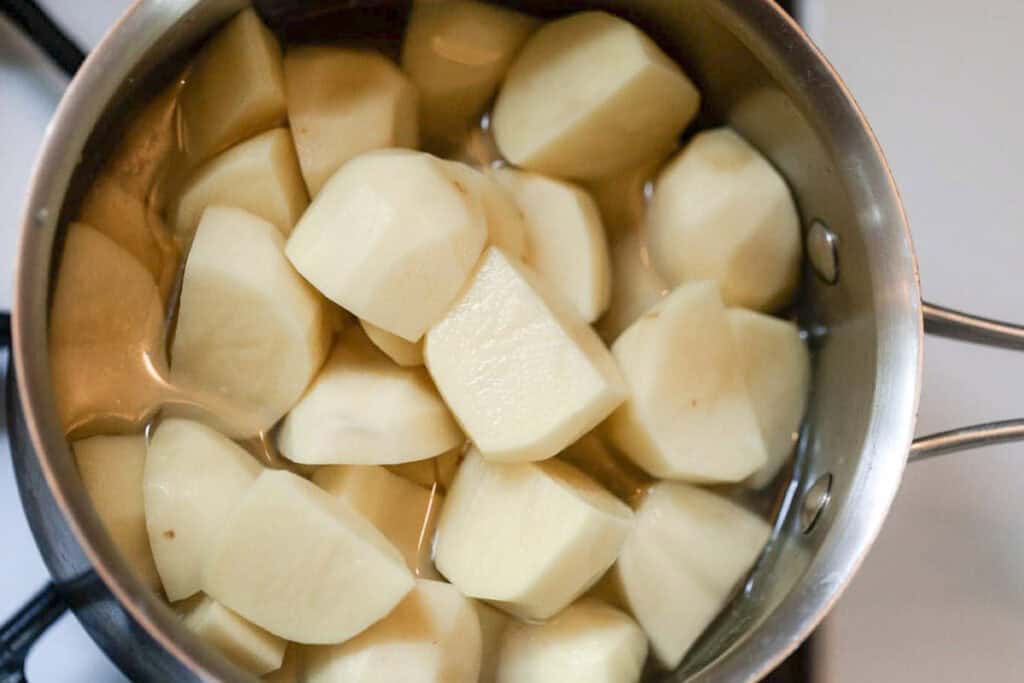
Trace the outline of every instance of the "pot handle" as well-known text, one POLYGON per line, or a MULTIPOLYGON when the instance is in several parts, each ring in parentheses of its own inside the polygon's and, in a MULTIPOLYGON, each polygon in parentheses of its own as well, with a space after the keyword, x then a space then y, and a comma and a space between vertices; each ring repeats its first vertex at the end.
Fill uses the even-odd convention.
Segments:
POLYGON ((25 661, 31 648, 39 637, 66 611, 68 607, 51 582, 29 600, 22 608, 0 627, 0 683, 27 683, 24 670, 25 661))
MULTIPOLYGON (((1024 350, 1024 326, 983 318, 922 301, 925 333, 942 337, 999 348, 1024 350)), ((911 462, 981 446, 1024 440, 1024 418, 968 426, 917 438, 912 443, 908 459, 911 462)))

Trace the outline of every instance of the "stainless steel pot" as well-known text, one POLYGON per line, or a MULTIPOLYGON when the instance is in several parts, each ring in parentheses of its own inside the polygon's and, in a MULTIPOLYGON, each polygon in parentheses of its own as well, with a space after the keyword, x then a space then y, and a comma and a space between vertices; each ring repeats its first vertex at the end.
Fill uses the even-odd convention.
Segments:
MULTIPOLYGON (((524 3, 530 10, 562 12, 595 5, 621 13, 650 32, 699 84, 705 97, 703 123, 728 122, 761 149, 790 180, 806 229, 808 262, 799 313, 815 347, 813 394, 791 483, 777 504, 773 540, 741 594, 710 629, 671 680, 732 681, 756 679, 776 666, 823 618, 852 577, 875 538, 897 490, 908 453, 912 459, 988 442, 1024 438, 1024 420, 984 425, 913 441, 922 362, 922 329, 983 343, 1024 349, 1024 328, 988 321, 922 303, 912 243, 896 187, 869 126, 835 72, 797 25, 768 0, 607 0, 594 2, 524 3)), ((188 49, 242 4, 242 0, 142 0, 120 21, 88 59, 67 92, 48 133, 35 173, 22 229, 12 326, 17 390, 12 389, 10 431, 23 504, 58 591, 99 644, 133 680, 246 679, 244 674, 204 647, 128 572, 94 513, 79 480, 56 413, 45 348, 49 291, 66 201, 84 181, 79 161, 95 133, 158 65, 188 49)), ((303 3, 270 0, 256 4, 283 17, 303 3)), ((43 612, 57 601, 48 593, 35 606, 43 612)), ((381 3, 348 0, 347 7, 381 3)))

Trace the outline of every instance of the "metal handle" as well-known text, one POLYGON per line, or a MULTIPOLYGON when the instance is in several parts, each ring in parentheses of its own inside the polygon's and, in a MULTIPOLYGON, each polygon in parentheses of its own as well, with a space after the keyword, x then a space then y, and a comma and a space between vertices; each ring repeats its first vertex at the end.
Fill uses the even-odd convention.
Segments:
POLYGON ((67 607, 53 584, 49 584, 34 596, 14 615, 0 627, 0 683, 26 683, 24 669, 25 661, 31 648, 39 637, 66 611, 67 607))
MULTIPOLYGON (((925 332, 929 334, 994 347, 1018 350, 1024 350, 1024 326, 983 318, 924 302, 922 306, 925 332)), ((1024 440, 1024 418, 974 425, 917 438, 912 444, 908 459, 911 462, 935 456, 986 445, 992 445, 1024 440)))
POLYGON ((33 0, 0 0, 0 10, 15 24, 69 76, 73 76, 86 56, 83 51, 33 0))

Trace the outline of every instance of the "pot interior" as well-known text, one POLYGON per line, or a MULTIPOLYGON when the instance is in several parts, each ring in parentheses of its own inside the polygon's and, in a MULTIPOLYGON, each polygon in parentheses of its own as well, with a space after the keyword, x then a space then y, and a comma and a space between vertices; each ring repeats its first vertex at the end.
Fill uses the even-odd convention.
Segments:
MULTIPOLYGON (((597 6, 621 15, 643 28, 677 59, 702 91, 703 105, 695 128, 730 124, 765 154, 787 178, 798 205, 804 234, 819 220, 838 238, 838 281, 829 285, 806 266, 801 297, 794 313, 808 334, 814 353, 813 389, 794 465, 769 495, 750 495, 748 501, 774 520, 774 537, 745 586, 670 679, 735 680, 761 675, 797 645, 827 610, 856 568, 875 535, 896 490, 913 429, 920 358, 919 292, 911 244, 894 186, 869 130, 839 81, 796 26, 767 1, 733 0, 507 3, 548 17, 597 6), (804 493, 823 477, 829 481, 827 504, 810 527, 804 493)), ((141 2, 102 45, 71 88, 49 136, 27 214, 32 220, 22 246, 15 322, 27 446, 31 442, 56 503, 70 521, 67 531, 36 523, 36 533, 52 571, 61 580, 79 575, 91 563, 129 611, 134 624, 161 644, 185 643, 172 654, 192 671, 219 674, 228 670, 219 659, 197 651, 196 641, 135 580, 116 557, 80 486, 55 413, 45 354, 25 354, 27 341, 45 339, 47 295, 60 246, 60 229, 76 214, 81 196, 130 115, 132 105, 175 76, 182 63, 208 33, 243 4, 237 0, 181 1, 171 3, 141 2), (52 539, 63 533, 85 550, 76 554, 52 539)), ((369 0, 315 4, 286 0, 256 2, 267 23, 288 41, 354 36, 394 48, 409 6, 369 0)), ((97 638, 126 671, 149 672, 116 634, 97 638)), ((94 633, 129 628, 83 608, 79 615, 94 633)), ((46 515, 29 500, 29 515, 46 515)))

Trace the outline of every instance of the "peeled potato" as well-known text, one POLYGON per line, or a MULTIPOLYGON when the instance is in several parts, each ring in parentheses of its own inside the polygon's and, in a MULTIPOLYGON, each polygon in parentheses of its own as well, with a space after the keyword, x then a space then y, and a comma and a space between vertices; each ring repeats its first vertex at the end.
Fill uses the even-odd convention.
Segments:
POLYGON ((180 419, 166 419, 154 430, 147 455, 143 485, 147 529, 157 569, 169 600, 178 601, 199 592, 202 560, 224 520, 259 475, 261 467, 249 453, 226 437, 201 423, 180 419))
POLYGON ((164 314, 161 296, 151 274, 129 253, 100 232, 83 223, 72 223, 68 229, 50 312, 48 352, 58 411, 66 432, 78 433, 102 420, 122 427, 124 423, 140 424, 159 402, 160 389, 151 367, 162 364, 162 333, 164 314))
POLYGON ((360 324, 367 337, 372 341, 374 345, 399 365, 406 367, 422 366, 424 363, 422 349, 422 342, 413 343, 367 322, 360 320, 360 324))
POLYGON ((583 600, 570 606, 547 622, 539 624, 512 623, 505 633, 496 680, 505 683, 635 683, 640 680, 648 648, 646 635, 629 616, 618 610, 595 600, 583 600))
POLYGON ((487 238, 486 220, 478 198, 464 183, 448 175, 445 162, 423 153, 390 150, 368 153, 348 162, 321 190, 299 222, 288 241, 287 254, 294 267, 322 293, 357 316, 413 343, 419 340, 427 328, 442 317, 470 275, 487 238))
POLYGON ((386 466, 389 470, 408 480, 426 488, 430 488, 436 483, 446 490, 450 487, 461 460, 462 447, 458 447, 433 458, 386 466))
POLYGON ((482 172, 464 163, 458 162, 448 162, 447 168, 451 176, 460 180, 478 194, 483 210, 488 229, 489 244, 502 249, 506 254, 524 260, 528 252, 528 248, 524 213, 507 189, 497 182, 491 174, 482 172))
POLYGON ((200 163, 240 141, 281 124, 285 118, 285 94, 281 50, 275 37, 262 23, 253 9, 247 8, 234 17, 207 42, 194 60, 179 98, 184 146, 192 163, 200 163))
POLYGON ((678 66, 633 24, 604 12, 590 11, 575 14, 543 26, 529 39, 511 67, 499 93, 492 118, 495 139, 504 156, 513 164, 530 170, 566 178, 589 179, 605 177, 641 163, 657 151, 669 147, 697 112, 700 94, 678 66))
POLYGON ((265 683, 301 683, 302 679, 302 660, 303 651, 301 646, 294 644, 288 644, 281 666, 277 669, 263 676, 262 679, 265 683))
POLYGON ((310 195, 315 197, 329 177, 348 160, 370 150, 395 147, 416 147, 418 140, 417 93, 406 77, 389 59, 375 52, 323 46, 299 46, 289 48, 284 59, 284 75, 288 101, 288 115, 304 179, 310 195))
POLYGON ((474 1, 458 1, 433 4, 416 4, 410 15, 402 48, 401 66, 419 90, 421 131, 426 139, 436 145, 456 141, 473 127, 492 97, 512 60, 538 23, 536 19, 514 11, 474 1))
POLYGON ((305 479, 284 470, 265 470, 230 514, 223 518, 217 540, 206 556, 202 577, 202 590, 229 608, 279 637, 305 644, 333 644, 345 641, 388 614, 416 584, 397 549, 361 515, 305 479))
POLYGON ((402 554, 409 568, 418 578, 439 578, 431 559, 432 543, 438 517, 444 498, 443 494, 419 486, 379 466, 330 466, 319 468, 312 477, 312 481, 330 494, 343 500, 375 526, 402 554))
POLYGON ((278 448, 289 460, 304 464, 392 464, 428 458, 442 453, 462 443, 464 437, 423 368, 404 368, 395 364, 369 342, 359 327, 352 327, 340 335, 325 365, 306 393, 285 419, 278 435, 278 448))
POLYGON ((141 435, 125 436, 96 436, 76 441, 72 445, 79 474, 96 512, 117 548, 140 580, 152 590, 158 590, 160 583, 147 535, 143 496, 143 471, 146 453, 145 437, 141 435))
POLYGON ((539 175, 500 168, 493 174, 510 192, 525 216, 526 239, 530 247, 527 263, 575 306, 582 318, 589 323, 595 321, 608 306, 611 286, 609 254, 599 212, 594 202, 586 192, 577 186, 539 175))
POLYGON ((607 420, 607 435, 621 451, 654 477, 704 482, 739 482, 765 465, 767 454, 744 378, 740 358, 718 290, 713 282, 696 282, 681 286, 645 313, 619 336, 611 349, 630 389, 630 398, 607 420))
POLYGON ((491 464, 474 452, 463 461, 441 512, 435 548, 435 563, 439 571, 466 595, 485 600, 506 611, 525 619, 547 619, 561 610, 590 587, 614 561, 631 524, 632 513, 628 507, 576 469, 555 459, 542 463, 491 464))
POLYGON ((666 668, 675 668, 697 638, 728 601, 738 583, 750 570, 768 540, 770 528, 764 521, 732 502, 711 492, 676 482, 661 482, 653 487, 636 512, 635 524, 619 556, 614 573, 630 610, 650 639, 654 653, 666 668))
POLYGON ((496 683, 498 666, 505 633, 506 629, 513 620, 507 615, 499 610, 479 601, 474 601, 481 632, 481 666, 479 678, 479 683, 496 683))
POLYGON ((184 624, 205 641, 220 651, 234 664, 256 675, 260 675, 281 668, 287 642, 247 621, 215 601, 205 597, 184 615, 184 624))
POLYGON ((332 647, 310 648, 307 654, 305 682, 310 683, 377 683, 385 681, 435 683, 477 683, 480 666, 481 650, 480 628, 473 604, 448 583, 420 579, 416 586, 390 614, 348 642, 332 647))
POLYGON ((599 208, 608 241, 613 245, 618 241, 638 232, 644 222, 647 209, 647 200, 648 188, 653 189, 653 183, 659 170, 675 146, 674 143, 671 148, 656 153, 651 157, 637 165, 603 178, 588 181, 584 186, 599 208))
POLYGON ((604 340, 611 343, 638 318, 660 300, 668 290, 667 284, 649 264, 647 252, 638 233, 629 233, 611 247, 611 291, 609 307, 596 326, 604 340))
POLYGON ((175 232, 185 242, 190 241, 205 208, 212 205, 230 206, 243 209, 274 224, 287 236, 308 204, 308 200, 289 132, 284 128, 275 128, 236 145, 205 164, 191 177, 171 210, 175 232))
POLYGON ((712 279, 718 282, 725 304, 766 311, 776 310, 791 302, 798 286, 801 258, 801 242, 799 219, 792 196, 783 178, 762 155, 732 130, 723 128, 700 133, 666 166, 656 181, 646 224, 652 263, 672 286, 686 281, 712 279))
POLYGON ((291 267, 284 255, 284 239, 276 226, 239 208, 211 207, 204 211, 185 266, 176 331, 172 348, 171 377, 179 386, 194 386, 217 395, 238 408, 248 410, 260 429, 268 429, 295 404, 320 366, 327 351, 327 331, 321 299, 291 267))
POLYGON ((788 321, 741 309, 729 309, 728 315, 746 384, 767 451, 767 463, 747 481, 751 486, 760 487, 771 481, 792 453, 806 406, 811 373, 810 360, 807 348, 796 325, 788 321))
POLYGON ((493 246, 486 251, 472 279, 445 317, 427 333, 424 354, 428 369, 444 399, 480 452, 490 460, 507 462, 540 460, 551 457, 602 421, 624 399, 625 389, 617 366, 599 338, 572 307, 535 275, 493 246))

